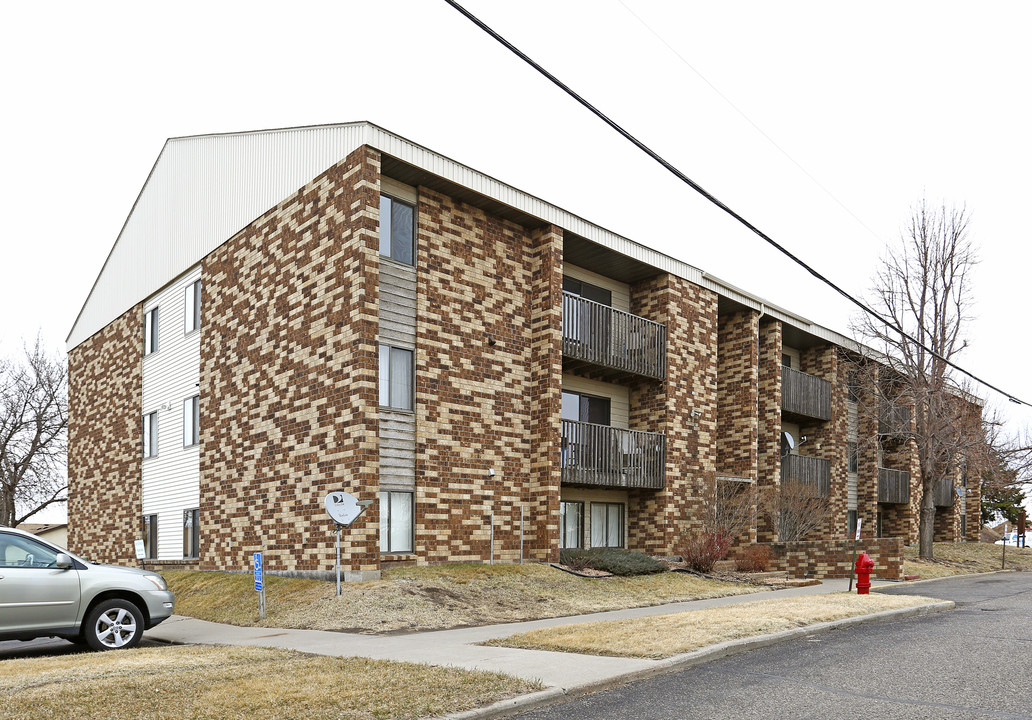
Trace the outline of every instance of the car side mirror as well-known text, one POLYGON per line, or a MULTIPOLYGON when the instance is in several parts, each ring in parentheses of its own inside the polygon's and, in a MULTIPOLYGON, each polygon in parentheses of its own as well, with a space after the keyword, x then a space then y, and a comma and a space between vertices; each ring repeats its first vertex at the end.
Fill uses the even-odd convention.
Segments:
POLYGON ((70 569, 73 565, 72 560, 70 556, 64 553, 58 553, 56 557, 56 567, 62 569, 70 569))

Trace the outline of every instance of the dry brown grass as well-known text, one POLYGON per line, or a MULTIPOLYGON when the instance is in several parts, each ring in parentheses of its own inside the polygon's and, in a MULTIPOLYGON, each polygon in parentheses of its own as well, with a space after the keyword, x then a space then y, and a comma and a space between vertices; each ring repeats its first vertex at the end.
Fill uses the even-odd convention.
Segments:
MULTIPOLYGON (((918 545, 904 547, 904 573, 908 575, 919 575, 924 579, 1001 570, 1003 546, 986 543, 933 543, 934 561, 930 562, 918 559, 918 545)), ((1009 545, 1006 550, 1006 568, 1013 570, 1032 570, 1032 548, 1019 548, 1009 545)))
POLYGON ((344 584, 342 597, 336 598, 334 583, 266 576, 267 619, 258 621, 257 598, 250 575, 207 572, 169 571, 163 573, 176 596, 176 613, 203 619, 239 625, 351 631, 371 633, 438 629, 538 619, 754 592, 755 587, 712 581, 680 573, 623 578, 584 579, 544 565, 499 565, 463 564, 390 570, 381 581, 344 584))
POLYGON ((41 658, 0 661, 0 694, 4 699, 3 717, 15 719, 155 719, 232 718, 320 720, 324 718, 417 718, 459 712, 539 689, 539 685, 498 674, 374 660, 315 657, 291 651, 254 648, 171 647, 41 658))
POLYGON ((939 601, 917 596, 863 595, 839 593, 778 599, 776 603, 760 601, 660 616, 548 628, 516 635, 490 643, 499 646, 622 657, 663 658, 688 652, 722 642, 781 631, 853 616, 869 614, 885 610, 923 605, 939 601))

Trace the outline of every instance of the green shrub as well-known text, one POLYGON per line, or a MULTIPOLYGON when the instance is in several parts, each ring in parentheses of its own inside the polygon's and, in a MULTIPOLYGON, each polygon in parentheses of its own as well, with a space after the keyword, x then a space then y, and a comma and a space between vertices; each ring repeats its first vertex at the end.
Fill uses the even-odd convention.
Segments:
POLYGON ((770 547, 766 545, 749 545, 741 552, 736 560, 736 570, 743 572, 765 572, 769 569, 772 559, 772 553, 770 547))
POLYGON ((614 548, 593 548, 591 549, 563 549, 560 553, 560 563, 576 570, 592 569, 611 573, 620 576, 643 575, 664 572, 669 569, 665 562, 652 558, 642 553, 614 548))

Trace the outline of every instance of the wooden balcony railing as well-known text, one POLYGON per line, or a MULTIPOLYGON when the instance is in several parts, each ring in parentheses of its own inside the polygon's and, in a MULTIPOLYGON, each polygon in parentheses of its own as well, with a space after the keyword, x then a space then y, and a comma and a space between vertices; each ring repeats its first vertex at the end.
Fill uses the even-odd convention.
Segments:
POLYGON ((821 378, 782 365, 782 410, 788 413, 826 421, 831 419, 831 383, 821 378))
POLYGON ((908 434, 910 430, 911 413, 910 408, 887 401, 883 401, 879 408, 879 434, 890 436, 900 436, 908 434))
POLYGON ((878 502, 882 503, 905 504, 910 501, 910 473, 906 471, 878 467, 878 502))
POLYGON ((565 292, 563 296, 563 352, 564 356, 611 368, 658 379, 665 378, 666 362, 666 326, 565 292))
POLYGON ((615 488, 663 489, 665 481, 665 438, 664 434, 620 429, 614 427, 583 422, 562 420, 561 470, 563 483, 615 488))
POLYGON ((814 486, 820 496, 825 497, 830 494, 830 460, 800 455, 789 454, 781 458, 781 482, 794 481, 814 486))
POLYGON ((952 478, 942 478, 936 485, 934 493, 934 502, 936 507, 951 507, 954 505, 956 493, 955 492, 952 478))

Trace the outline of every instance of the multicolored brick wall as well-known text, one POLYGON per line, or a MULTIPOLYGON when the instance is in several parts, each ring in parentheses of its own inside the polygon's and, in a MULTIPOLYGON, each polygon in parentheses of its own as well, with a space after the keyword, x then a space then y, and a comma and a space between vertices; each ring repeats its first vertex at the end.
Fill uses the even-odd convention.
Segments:
MULTIPOLYGON (((771 570, 784 571, 792 578, 848 578, 854 569, 854 544, 852 540, 840 539, 784 543, 763 543, 771 548, 773 560, 771 570)), ((875 564, 871 576, 884 580, 903 580, 903 541, 898 538, 864 539, 857 546, 856 553, 867 552, 875 564)))
POLYGON ((134 541, 140 537, 142 455, 142 305, 137 305, 69 353, 68 548, 95 561, 135 565, 134 541))
POLYGON ((420 187, 418 220, 416 397, 417 429, 416 553, 422 562, 486 561, 490 558, 491 518, 494 524, 494 558, 505 561, 518 560, 520 549, 520 506, 527 505, 532 551, 543 558, 553 556, 558 537, 558 463, 544 469, 542 459, 557 460, 561 365, 554 352, 560 345, 553 308, 561 308, 561 258, 556 231, 534 233, 430 189, 420 187), (548 368, 534 368, 535 358, 548 362, 548 368), (535 437, 553 445, 534 448, 535 437), (530 389, 542 391, 543 408, 530 389), (543 309, 542 294, 555 305, 543 309), (546 409, 554 413, 547 419, 540 414, 546 409), (532 455, 539 468, 532 474, 532 455))
POLYGON ((666 483, 662 491, 631 490, 628 500, 628 543, 631 548, 655 555, 674 555, 682 533, 699 531, 707 494, 711 497, 716 475, 717 373, 717 294, 675 276, 664 274, 634 284, 631 289, 631 312, 667 326, 667 377, 662 383, 640 382, 631 387, 631 429, 666 433, 666 483))
MULTIPOLYGON (((200 552, 202 569, 247 569, 251 554, 264 544, 267 571, 329 571, 334 563, 334 528, 321 503, 327 491, 341 489, 374 502, 378 495, 378 440, 377 349, 379 153, 363 146, 249 225, 202 261, 204 290, 201 348, 201 461, 200 552)), ((376 572, 379 566, 376 501, 345 534, 342 549, 345 569, 376 572)))
POLYGON ((746 478, 755 481, 757 461, 758 313, 748 310, 719 318, 717 349, 718 360, 717 375, 718 420, 716 473, 746 478))
POLYGON ((847 391, 841 377, 845 369, 837 347, 830 345, 822 345, 802 350, 800 358, 802 371, 828 381, 831 392, 831 420, 801 425, 800 432, 807 437, 806 454, 829 460, 831 481, 828 501, 828 520, 820 535, 830 538, 845 538, 848 534, 848 488, 847 484, 848 462, 848 421, 846 409, 847 391))
MULTIPOLYGON (((758 428, 759 432, 758 453, 757 490, 762 505, 765 501, 765 497, 780 491, 781 454, 781 360, 783 344, 782 326, 779 321, 764 317, 759 324, 758 376, 759 388, 758 428)), ((757 522, 757 540, 769 542, 777 539, 775 529, 761 517, 757 522)))

